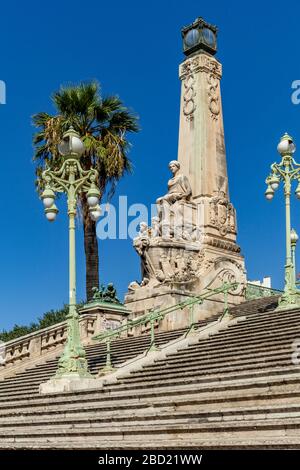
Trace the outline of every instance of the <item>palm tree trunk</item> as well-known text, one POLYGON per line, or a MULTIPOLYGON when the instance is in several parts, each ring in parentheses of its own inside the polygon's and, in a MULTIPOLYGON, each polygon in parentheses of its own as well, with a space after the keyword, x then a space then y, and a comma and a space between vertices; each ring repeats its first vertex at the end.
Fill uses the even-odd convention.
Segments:
POLYGON ((84 246, 85 250, 86 270, 86 295, 87 301, 91 300, 93 294, 92 287, 99 287, 99 267, 98 246, 98 242, 96 234, 96 223, 91 220, 89 213, 89 208, 87 202, 86 197, 82 195, 81 199, 82 211, 83 215, 84 233, 84 246))

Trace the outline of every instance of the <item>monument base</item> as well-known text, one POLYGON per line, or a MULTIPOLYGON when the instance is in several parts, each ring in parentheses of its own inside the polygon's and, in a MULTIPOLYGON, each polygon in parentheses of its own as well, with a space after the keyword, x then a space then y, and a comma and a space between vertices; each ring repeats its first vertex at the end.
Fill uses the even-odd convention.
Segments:
MULTIPOLYGON (((126 303, 131 311, 130 319, 133 319, 143 314, 156 309, 159 310, 179 304, 193 298, 197 293, 173 287, 164 286, 159 289, 140 288, 138 295, 130 296, 132 295, 126 295, 126 303)), ((166 315, 164 319, 158 323, 158 331, 170 331, 176 329, 185 328, 189 327, 192 322, 196 323, 213 315, 219 312, 222 314, 224 306, 224 295, 220 294, 213 299, 208 299, 202 304, 194 305, 192 313, 189 307, 180 308, 166 315)))
POLYGON ((97 314, 97 333, 99 333, 109 329, 115 329, 119 327, 122 323, 128 316, 130 312, 123 304, 119 304, 107 302, 99 301, 96 300, 89 303, 79 310, 80 315, 89 314, 97 314))
MULTIPOLYGON (((149 277, 145 286, 145 279, 141 284, 135 283, 130 284, 128 292, 125 298, 125 305, 131 312, 129 318, 131 319, 154 310, 160 310, 170 307, 219 288, 226 283, 236 283, 238 287, 228 293, 227 301, 229 306, 239 304, 245 300, 246 275, 243 256, 239 253, 239 247, 232 241, 214 237, 206 237, 202 243, 191 242, 187 243, 172 239, 167 240, 158 238, 148 240, 144 245, 146 249, 143 254, 146 261, 152 269, 147 272, 149 277)), ((188 306, 168 314, 159 324, 159 330, 169 330, 188 327, 191 322, 191 315, 193 315, 193 322, 197 322, 218 313, 222 313, 224 309, 224 293, 213 295, 202 304, 194 305, 192 314, 188 306)))

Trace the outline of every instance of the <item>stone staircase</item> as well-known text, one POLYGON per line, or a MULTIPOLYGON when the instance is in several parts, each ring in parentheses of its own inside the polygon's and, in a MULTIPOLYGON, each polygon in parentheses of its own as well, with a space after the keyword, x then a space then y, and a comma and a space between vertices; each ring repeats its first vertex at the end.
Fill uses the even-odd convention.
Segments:
MULTIPOLYGON (((52 376, 56 368, 57 361, 50 361, 0 382, 0 449, 10 448, 126 449, 251 448, 300 448, 300 366, 292 362, 292 344, 300 335, 300 310, 274 312, 278 297, 270 297, 244 303, 232 309, 232 316, 241 318, 207 338, 194 337, 190 345, 164 357, 158 354, 151 363, 113 381, 106 380, 101 389, 44 396, 38 394, 38 385, 52 376)), ((113 344, 113 358, 118 365, 144 351, 149 343, 147 335, 117 340, 113 344)), ((86 347, 90 369, 95 374, 104 363, 105 355, 103 345, 86 347)), ((157 343, 161 345, 181 336, 183 329, 171 332, 157 334, 157 343)))
MULTIPOLYGON (((55 359, 48 360, 41 364, 29 368, 24 371, 4 380, 0 381, 0 403, 4 396, 5 399, 23 397, 25 393, 27 397, 38 395, 39 385, 54 376, 58 366, 59 354, 55 359)), ((137 337, 131 337, 112 341, 111 346, 111 355, 113 366, 116 367, 144 352, 150 345, 150 336, 148 334, 137 337)), ((95 376, 101 368, 105 366, 106 356, 106 345, 102 343, 88 346, 85 346, 89 370, 95 376)), ((156 333, 156 342, 159 347, 183 335, 186 330, 174 330, 176 331, 156 333)), ((207 323, 203 321, 203 326, 207 323)))

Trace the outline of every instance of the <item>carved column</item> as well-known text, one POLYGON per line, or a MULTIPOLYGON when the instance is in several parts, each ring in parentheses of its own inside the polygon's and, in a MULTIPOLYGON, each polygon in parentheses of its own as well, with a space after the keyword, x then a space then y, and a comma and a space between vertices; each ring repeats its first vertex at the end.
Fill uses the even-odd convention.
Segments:
POLYGON ((213 57, 203 52, 186 59, 180 66, 179 75, 182 82, 180 119, 178 159, 181 165, 182 170, 190 180, 195 201, 202 196, 211 196, 217 191, 223 191, 228 197, 228 183, 224 139, 223 121, 220 90, 220 81, 222 74, 221 64, 213 57))

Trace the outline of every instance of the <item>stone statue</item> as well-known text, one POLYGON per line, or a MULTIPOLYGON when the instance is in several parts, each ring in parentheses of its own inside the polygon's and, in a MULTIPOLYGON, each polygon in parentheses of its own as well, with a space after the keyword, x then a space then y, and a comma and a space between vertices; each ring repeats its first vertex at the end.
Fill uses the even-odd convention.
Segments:
POLYGON ((107 302, 117 304, 121 304, 121 303, 117 297, 117 292, 112 283, 109 283, 106 288, 105 288, 102 284, 98 290, 97 286, 92 289, 94 294, 93 295, 92 301, 96 301, 107 302))
POLYGON ((160 235, 160 222, 159 217, 155 216, 153 218, 152 216, 151 231, 151 237, 154 238, 159 237, 160 235))
POLYGON ((157 199, 158 212, 160 213, 161 206, 166 203, 169 205, 171 205, 181 200, 185 201, 189 201, 191 197, 192 193, 191 187, 188 178, 180 173, 179 174, 180 166, 180 162, 174 160, 169 163, 169 168, 173 175, 173 176, 168 182, 168 193, 165 195, 157 199))
POLYGON ((121 303, 117 297, 117 292, 113 284, 111 283, 109 283, 104 294, 104 300, 108 302, 119 304, 121 303))
POLYGON ((182 225, 184 217, 183 210, 184 212, 184 204, 190 201, 192 194, 191 187, 188 178, 179 172, 180 168, 180 163, 174 160, 169 163, 169 168, 173 175, 173 176, 168 182, 168 193, 156 200, 159 220, 161 224, 162 235, 169 237, 174 235, 178 226, 182 225), (173 220, 173 228, 171 226, 173 220))
POLYGON ((138 237, 144 237, 148 238, 149 236, 149 232, 150 230, 147 224, 148 223, 142 222, 140 224, 140 228, 139 232, 138 237))

